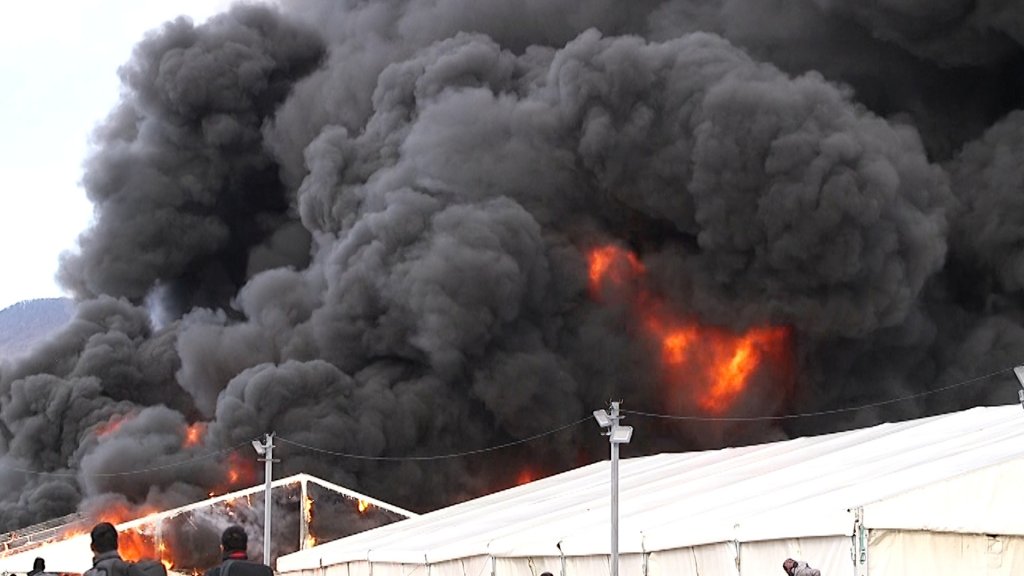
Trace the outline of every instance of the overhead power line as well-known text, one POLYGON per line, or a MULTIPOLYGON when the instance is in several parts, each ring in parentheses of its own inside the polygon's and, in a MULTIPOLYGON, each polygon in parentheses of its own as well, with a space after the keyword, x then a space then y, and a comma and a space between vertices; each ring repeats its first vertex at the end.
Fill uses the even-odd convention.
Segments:
POLYGON ((623 413, 639 416, 666 419, 705 422, 728 421, 746 422, 763 421, 773 421, 814 417, 852 412, 901 402, 922 397, 975 383, 1012 370, 1012 368, 1005 368, 994 372, 931 390, 895 398, 848 407, 811 412, 776 415, 748 416, 724 416, 720 417, 693 415, 677 415, 653 413, 638 411, 622 410, 623 413))
MULTIPOLYGON (((746 416, 727 416, 677 415, 628 410, 621 410, 623 414, 654 418, 699 422, 739 422, 776 421, 824 416, 858 411, 915 399, 975 383, 1012 370, 1014 368, 1006 368, 931 390, 899 397, 848 407, 810 412, 776 415, 746 416)), ((523 444, 570 429, 590 420, 588 416, 562 426, 521 439, 489 447, 453 453, 423 456, 372 456, 332 450, 309 445, 279 436, 275 437, 279 442, 303 449, 333 456, 361 460, 384 461, 425 461, 451 459, 491 452, 523 444)), ((183 466, 231 452, 249 444, 250 440, 212 452, 195 455, 189 458, 161 465, 132 470, 105 473, 61 472, 40 471, 0 464, 1 468, 32 475, 76 478, 85 477, 120 477, 148 473, 183 466)))
POLYGON ((197 455, 186 459, 157 466, 125 471, 105 473, 92 473, 51 471, 42 471, 26 469, 5 464, 0 466, 2 468, 28 474, 42 476, 69 477, 73 478, 84 477, 116 477, 140 474, 178 467, 214 457, 232 451, 249 444, 249 440, 236 445, 215 451, 197 455))
POLYGON ((329 450, 300 443, 278 436, 277 439, 281 442, 305 449, 334 456, 364 460, 387 461, 426 461, 456 458, 490 452, 522 444, 569 429, 589 420, 592 417, 588 416, 563 426, 525 438, 490 447, 455 453, 425 456, 370 456, 329 450))

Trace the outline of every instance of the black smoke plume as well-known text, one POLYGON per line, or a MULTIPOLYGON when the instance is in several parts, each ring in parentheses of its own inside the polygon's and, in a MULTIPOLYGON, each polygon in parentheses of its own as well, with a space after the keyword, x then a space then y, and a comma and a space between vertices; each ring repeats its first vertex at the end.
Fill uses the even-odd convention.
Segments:
MULTIPOLYGON (((664 412, 662 379, 651 346, 625 303, 595 299, 588 288, 587 250, 609 244, 635 252, 645 268, 646 289, 673 311, 728 331, 773 324, 791 329, 794 363, 791 383, 764 376, 728 413, 743 416, 831 410, 925 392, 1021 362, 1024 341, 1024 4, 997 0, 718 0, 383 0, 287 1, 279 8, 243 5, 198 26, 182 18, 148 34, 122 69, 124 99, 97 131, 83 182, 97 219, 62 263, 61 280, 79 298, 77 317, 62 333, 0 371, 0 527, 13 528, 113 496, 137 505, 173 506, 230 486, 231 467, 250 462, 234 485, 258 481, 246 442, 270 431, 299 444, 382 459, 344 459, 282 443, 280 473, 309 472, 411 509, 425 510, 604 457, 607 446, 592 425, 577 427, 514 448, 462 458, 389 460, 472 451, 522 439, 574 422, 616 398, 635 411, 664 412), (233 455, 176 462, 243 444, 233 455), (187 429, 205 423, 200 442, 189 445, 187 429)), ((626 454, 714 447, 836 429, 1014 400, 1014 384, 984 383, 866 410, 778 423, 668 423, 632 418, 637 433, 626 454)))

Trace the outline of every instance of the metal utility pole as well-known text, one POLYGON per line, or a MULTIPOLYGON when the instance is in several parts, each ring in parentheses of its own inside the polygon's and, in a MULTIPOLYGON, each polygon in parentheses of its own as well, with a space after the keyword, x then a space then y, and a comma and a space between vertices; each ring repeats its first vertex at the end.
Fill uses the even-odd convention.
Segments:
POLYGON ((618 510, 619 506, 619 444, 629 444, 633 430, 631 426, 620 426, 619 422, 621 418, 619 410, 620 402, 610 402, 610 414, 602 410, 595 410, 593 414, 599 425, 607 430, 605 433, 609 438, 611 453, 611 531, 610 564, 611 576, 618 576, 619 560, 619 514, 618 510))
POLYGON ((270 566, 271 556, 271 535, 272 483, 273 455, 274 444, 273 443, 274 433, 269 433, 265 435, 265 441, 262 443, 256 440, 252 440, 252 445, 258 454, 265 457, 258 460, 265 462, 265 504, 264 527, 264 538, 263 542, 264 552, 263 556, 264 564, 270 566))
POLYGON ((618 427, 619 421, 619 402, 611 402, 610 419, 612 423, 609 436, 611 451, 611 566, 611 576, 618 576, 619 560, 619 525, 619 488, 618 484, 619 476, 619 445, 611 436, 618 427))

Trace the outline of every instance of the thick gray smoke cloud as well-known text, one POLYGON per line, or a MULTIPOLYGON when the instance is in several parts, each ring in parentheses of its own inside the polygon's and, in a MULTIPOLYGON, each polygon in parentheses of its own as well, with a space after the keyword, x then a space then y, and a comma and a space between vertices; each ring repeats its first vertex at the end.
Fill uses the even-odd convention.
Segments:
MULTIPOLYGON (((241 444, 270 430, 297 443, 372 457, 417 457, 469 451, 521 439, 579 420, 614 397, 633 410, 699 412, 697 402, 665 405, 666 385, 654 344, 624 293, 597 299, 588 288, 587 252, 607 243, 635 252, 645 268, 644 289, 673 314, 735 331, 771 324, 790 327, 794 351, 792 375, 761 374, 730 413, 752 415, 834 409, 923 392, 1020 362, 1024 346, 1024 242, 1024 137, 1024 10, 1019 3, 820 0, 754 1, 472 0, 300 1, 275 8, 239 6, 199 27, 181 19, 147 35, 123 69, 125 99, 96 134, 84 181, 98 220, 63 263, 62 280, 80 299, 77 317, 63 333, 0 371, 0 526, 11 528, 112 497, 169 507, 227 486, 228 468, 253 459, 246 453, 157 468, 241 444), (186 425, 206 423, 200 443, 187 446, 186 425)), ((425 509, 508 485, 521 473, 547 474, 601 458, 606 447, 594 429, 576 428, 502 452, 439 461, 335 458, 283 444, 281 474, 308 471, 409 508, 425 509)), ((632 454, 750 442, 1012 400, 1015 388, 1007 384, 968 387, 851 414, 777 424, 677 425, 640 420, 632 454)))

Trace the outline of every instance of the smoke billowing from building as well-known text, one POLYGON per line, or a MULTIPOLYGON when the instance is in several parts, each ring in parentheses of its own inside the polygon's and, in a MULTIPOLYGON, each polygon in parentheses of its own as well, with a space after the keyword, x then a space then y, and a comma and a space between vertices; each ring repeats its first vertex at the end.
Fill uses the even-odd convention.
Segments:
MULTIPOLYGON (((246 443, 266 432, 323 449, 375 457, 425 456, 470 451, 521 439, 579 420, 614 397, 635 411, 699 413, 700 403, 665 390, 688 382, 666 382, 643 306, 656 300, 659 313, 738 334, 755 326, 787 327, 793 368, 754 374, 727 414, 752 415, 826 410, 924 392, 1020 362, 1024 347, 1024 64, 1024 5, 1012 2, 803 0, 771 1, 454 0, 288 1, 280 8, 238 7, 199 26, 181 19, 147 35, 121 70, 124 98, 96 133, 83 184, 96 207, 96 222, 62 263, 61 280, 80 299, 76 318, 62 333, 0 371, 0 525, 9 529, 110 499, 167 507, 258 478, 246 443), (588 253, 609 244, 636 255, 644 286, 594 293, 588 279, 588 253), (239 452, 166 468, 186 458, 241 445, 239 452)), ((282 445, 282 474, 307 471, 412 509, 425 509, 515 483, 518 471, 543 475, 604 457, 606 445, 593 427, 577 427, 516 448, 466 458, 394 461, 338 458, 282 445)), ((850 414, 778 423, 674 424, 635 418, 634 454, 760 441, 1011 400, 1015 389, 1008 385, 967 387, 850 414)))

